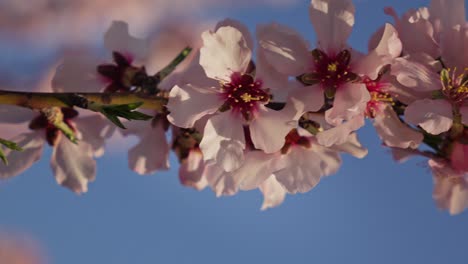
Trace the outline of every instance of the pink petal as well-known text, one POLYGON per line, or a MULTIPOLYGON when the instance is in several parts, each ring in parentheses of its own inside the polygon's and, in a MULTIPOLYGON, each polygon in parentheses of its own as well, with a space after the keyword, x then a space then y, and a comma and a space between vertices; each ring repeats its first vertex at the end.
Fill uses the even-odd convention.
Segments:
POLYGON ((368 150, 362 146, 360 142, 358 140, 357 135, 356 133, 352 133, 347 137, 347 141, 345 143, 337 145, 334 145, 330 147, 333 151, 334 150, 347 153, 355 157, 361 159, 368 155, 368 150))
POLYGON ((257 26, 257 37, 261 53, 264 54, 266 61, 276 70, 281 73, 291 76, 297 76, 304 73, 307 69, 312 60, 309 50, 309 45, 307 41, 303 39, 299 33, 292 29, 286 26, 274 23, 266 25, 261 25, 257 26))
POLYGON ((427 60, 419 55, 415 55, 395 59, 392 65, 391 75, 395 76, 397 81, 406 89, 410 89, 416 92, 429 92, 441 89, 439 77, 429 65, 427 60))
POLYGON ((83 137, 79 140, 89 143, 92 147, 94 151, 94 156, 99 157, 104 154, 105 140, 111 137, 116 130, 116 126, 101 115, 92 115, 90 116, 80 117, 73 120, 77 128, 80 132, 83 137))
POLYGON ((306 112, 316 112, 320 110, 324 104, 324 94, 322 88, 318 85, 307 86, 299 87, 292 91, 291 92, 290 97, 287 104, 294 104, 296 108, 301 115, 306 112))
POLYGON ((354 14, 355 10, 354 6, 350 0, 312 0, 309 11, 312 24, 315 30, 320 48, 327 52, 333 52, 335 53, 341 51, 346 46, 346 42, 351 32, 354 22, 354 14))
POLYGON ((364 126, 365 122, 364 117, 360 115, 352 118, 352 119, 337 126, 320 132, 316 136, 319 144, 323 146, 329 147, 333 145, 337 145, 344 144, 348 139, 351 133, 364 126))
POLYGON ((379 136, 387 146, 391 147, 406 148, 412 148, 414 149, 418 147, 424 138, 422 134, 418 132, 406 125, 402 123, 396 114, 390 106, 385 106, 382 112, 378 113, 374 120, 374 125, 376 129, 379 136))
POLYGON ((271 176, 271 174, 279 170, 284 168, 285 165, 281 157, 280 153, 272 154, 267 154, 261 151, 250 151, 245 154, 245 161, 240 168, 232 173, 237 182, 242 190, 250 190, 254 189, 259 188, 264 181, 271 176))
POLYGON ((227 18, 217 23, 215 27, 215 31, 222 27, 231 27, 235 28, 241 32, 246 42, 247 46, 250 50, 254 50, 254 43, 251 35, 246 25, 245 26, 242 22, 233 19, 227 18))
POLYGON ((264 151, 267 153, 273 153, 279 151, 284 145, 286 136, 292 129, 297 127, 297 123, 293 119, 295 113, 289 113, 289 111, 277 111, 260 106, 258 115, 249 125, 251 138, 255 147, 264 151))
POLYGON ((364 84, 347 83, 337 89, 334 100, 332 108, 326 111, 325 116, 327 122, 333 125, 337 125, 343 122, 343 120, 348 120, 355 116, 363 113, 367 106, 367 103, 370 99, 370 95, 367 89, 364 84))
POLYGON ((0 105, 0 123, 18 124, 19 123, 28 122, 32 120, 37 114, 38 113, 36 113, 30 109, 22 107, 10 105, 0 105))
POLYGON ((297 82, 295 81, 290 81, 288 75, 278 72, 272 65, 268 63, 262 51, 261 50, 257 52, 256 69, 255 75, 257 80, 263 81, 263 87, 268 88, 272 94, 273 98, 272 100, 279 101, 285 101, 289 93, 293 89, 297 82))
POLYGON ((205 164, 202 153, 198 150, 191 150, 187 158, 181 162, 179 170, 179 178, 181 183, 185 186, 193 187, 197 190, 201 190, 205 188, 208 184, 208 182, 205 176, 205 164))
POLYGON ((369 52, 369 54, 362 59, 358 61, 356 66, 355 71, 367 76, 374 80, 378 77, 378 73, 382 66, 386 65, 391 63, 393 59, 401 55, 402 46, 401 42, 395 29, 389 24, 386 23, 380 36, 380 40, 377 46, 369 52))
POLYGON ((244 160, 245 139, 242 121, 230 112, 225 112, 214 116, 209 119, 204 129, 203 138, 200 144, 200 148, 204 156, 204 161, 213 160, 218 163, 221 168, 228 172, 230 172, 240 167, 244 160))
POLYGON ((426 132, 436 135, 448 131, 451 127, 453 123, 452 107, 448 101, 442 99, 438 100, 424 99, 416 101, 408 106, 405 111, 405 120, 412 124, 421 126, 426 132))
POLYGON ((104 46, 110 51, 116 51, 124 54, 130 56, 136 60, 142 62, 146 60, 149 53, 149 41, 146 39, 142 39, 136 38, 130 35, 129 30, 129 26, 126 22, 120 21, 114 21, 110 27, 107 31, 104 36, 104 46))
POLYGON ((341 164, 341 160, 337 152, 316 146, 311 149, 307 149, 300 146, 294 146, 288 154, 284 155, 285 163, 285 169, 279 171, 274 173, 277 179, 289 193, 303 193, 307 192, 317 185, 323 175, 324 176, 329 175, 336 172, 341 164))
POLYGON ((97 73, 97 66, 102 63, 91 54, 85 52, 69 53, 65 56, 63 62, 58 66, 51 83, 54 92, 100 92, 106 85, 103 78, 97 73))
POLYGON ((211 163, 206 166, 205 171, 206 178, 208 183, 212 189, 215 193, 217 197, 224 195, 232 195, 236 194, 239 190, 238 185, 234 180, 231 173, 225 171, 219 166, 215 163, 211 163))
POLYGON ((450 29, 458 25, 465 25, 466 21, 465 8, 465 0, 453 0, 449 1, 441 0, 432 0, 429 9, 431 15, 431 19, 440 20, 441 26, 446 30, 450 29))
POLYGON ((170 122, 176 126, 184 128, 189 128, 193 127, 195 122, 206 115, 214 113, 221 107, 223 103, 218 92, 214 90, 203 88, 199 88, 189 84, 181 87, 177 86, 177 85, 172 88, 169 94, 169 100, 167 107, 170 112, 167 118, 170 122))
POLYGON ((262 193, 264 198, 263 203, 261 209, 262 211, 271 208, 273 208, 282 204, 285 199, 286 195, 286 191, 276 179, 274 175, 271 175, 268 179, 261 184, 259 188, 262 193))
POLYGON ((429 165, 433 172, 434 176, 434 184, 433 197, 437 205, 441 209, 448 210, 451 215, 455 215, 464 211, 464 209, 468 208, 468 176, 455 172, 447 163, 433 160, 429 160, 429 165))
POLYGON ((202 34, 203 44, 204 44, 200 51, 200 65, 204 68, 206 75, 210 78, 219 80, 230 81, 231 74, 235 72, 244 73, 250 63, 251 57, 251 50, 248 48, 246 40, 240 31, 233 27, 228 26, 219 28, 216 32, 206 31, 202 34))
POLYGON ((44 139, 40 133, 30 132, 32 133, 26 133, 20 134, 13 138, 8 140, 15 142, 24 150, 22 151, 14 151, 1 146, 8 161, 8 166, 0 162, 0 180, 7 179, 16 176, 32 166, 35 162, 39 160, 43 151, 44 139))
POLYGON ((169 167, 169 146, 166 138, 165 129, 162 122, 158 122, 153 125, 152 123, 147 121, 147 127, 136 134, 140 139, 139 143, 130 149, 128 153, 128 163, 130 168, 137 173, 141 175, 146 174, 150 174, 158 170, 167 170, 169 167))
POLYGON ((51 161, 51 167, 54 172, 57 183, 69 189, 78 194, 87 192, 88 188, 88 182, 91 182, 95 180, 96 172, 96 162, 93 158, 93 149, 91 145, 81 140, 77 145, 73 143, 61 134, 61 138, 58 140, 58 144, 54 146, 51 161))
POLYGON ((440 57, 439 45, 435 39, 433 24, 429 20, 432 15, 427 8, 423 7, 416 10, 410 10, 403 15, 402 19, 398 19, 398 16, 393 8, 386 8, 386 13, 394 17, 400 38, 403 43, 404 52, 407 54, 424 53, 429 55, 434 58, 440 57))

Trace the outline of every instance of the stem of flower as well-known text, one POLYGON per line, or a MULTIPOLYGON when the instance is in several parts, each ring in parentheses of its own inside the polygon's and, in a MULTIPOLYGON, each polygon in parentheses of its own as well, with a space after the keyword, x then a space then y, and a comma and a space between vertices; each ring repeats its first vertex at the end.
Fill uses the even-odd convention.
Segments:
POLYGON ((30 92, 24 92, 0 90, 0 105, 14 105, 34 109, 40 109, 52 107, 72 107, 74 106, 85 109, 89 109, 89 106, 95 103, 102 105, 120 105, 141 102, 140 109, 150 109, 158 112, 162 112, 167 102, 167 95, 162 95, 150 96, 150 95, 131 93, 52 93, 30 92))

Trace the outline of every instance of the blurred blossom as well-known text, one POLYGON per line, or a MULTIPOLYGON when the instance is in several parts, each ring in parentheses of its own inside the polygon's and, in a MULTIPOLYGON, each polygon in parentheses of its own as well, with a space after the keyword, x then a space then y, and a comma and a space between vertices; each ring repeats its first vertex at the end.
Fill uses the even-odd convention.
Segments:
POLYGON ((35 242, 30 239, 26 237, 14 236, 10 235, 0 234, 0 263, 5 264, 46 264, 45 260, 35 242))

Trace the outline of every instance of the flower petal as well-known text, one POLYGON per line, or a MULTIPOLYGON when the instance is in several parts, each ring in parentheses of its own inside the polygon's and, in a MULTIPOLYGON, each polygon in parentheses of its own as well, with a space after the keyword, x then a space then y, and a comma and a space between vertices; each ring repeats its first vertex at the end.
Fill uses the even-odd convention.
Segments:
POLYGON ((250 134, 253 143, 255 147, 264 151, 267 153, 273 153, 279 151, 284 145, 286 136, 292 129, 297 127, 297 122, 293 120, 295 113, 290 113, 290 111, 277 111, 269 109, 264 106, 260 106, 258 116, 249 124, 250 134))
POLYGON ((202 151, 205 161, 214 160, 222 168, 226 171, 230 172, 240 167, 244 160, 245 139, 243 126, 239 119, 230 112, 224 112, 210 118, 207 122, 204 129, 203 138, 200 144, 200 148, 202 151))
POLYGON ((103 77, 99 75, 96 68, 101 62, 92 55, 93 54, 82 52, 67 54, 64 58, 62 63, 58 66, 51 82, 53 92, 99 92, 106 86, 106 82, 103 77))
POLYGON ((426 132, 436 135, 448 131, 451 127, 453 123, 452 107, 448 101, 442 99, 438 100, 424 99, 416 101, 408 106, 405 111, 405 120, 412 124, 421 126, 426 132))
POLYGON ((254 43, 251 35, 246 25, 245 25, 241 22, 237 20, 229 18, 227 18, 217 23, 215 27, 215 31, 222 27, 226 27, 229 26, 235 28, 241 32, 246 42, 247 46, 252 51, 254 47, 254 43))
POLYGON ((338 170, 341 163, 341 159, 338 154, 338 152, 315 145, 308 149, 298 146, 293 146, 288 154, 284 155, 285 163, 285 169, 279 171, 275 173, 276 178, 288 192, 293 194, 298 192, 303 193, 307 192, 317 185, 322 176, 330 175, 338 170))
POLYGON ((198 150, 191 150, 188 155, 186 159, 182 160, 179 170, 179 179, 181 183, 185 186, 192 187, 197 190, 201 190, 205 188, 208 184, 205 173, 205 164, 202 153, 198 150))
POLYGON ((316 136, 319 144, 323 146, 329 147, 333 145, 337 145, 344 144, 348 139, 351 133, 364 126, 365 122, 364 117, 360 115, 352 118, 352 119, 337 126, 320 132, 316 136))
POLYGON ((354 24, 354 16, 355 10, 354 6, 350 0, 312 0, 309 10, 312 24, 315 30, 320 48, 327 52, 332 52, 332 53, 341 51, 345 46, 354 24))
POLYGON ((380 68, 383 66, 391 63, 394 58, 400 56, 402 49, 402 44, 398 36, 397 32, 395 28, 389 24, 385 24, 382 33, 381 31, 380 39, 377 46, 371 50, 370 50, 369 54, 359 61, 355 67, 355 72, 368 76, 372 80, 377 79, 380 68))
POLYGON ((324 104, 324 93, 322 88, 318 85, 313 85, 307 86, 297 88, 291 92, 290 97, 287 104, 294 104, 296 108, 301 115, 306 112, 316 112, 320 110, 324 104))
POLYGON ((188 84, 181 87, 177 86, 177 85, 172 88, 169 94, 169 100, 167 107, 170 112, 167 118, 173 124, 179 127, 185 128, 189 128, 193 127, 195 122, 204 116, 210 114, 215 113, 223 103, 220 98, 219 93, 214 90, 200 88, 188 84))
POLYGON ((406 148, 412 148, 414 149, 418 147, 424 138, 422 134, 418 132, 406 125, 402 123, 394 111, 390 106, 385 106, 383 110, 379 113, 377 115, 374 120, 374 126, 376 129, 379 136, 387 146, 391 147, 406 148))
POLYGON ((216 32, 206 31, 202 34, 203 46, 200 51, 200 64, 204 69, 207 77, 219 80, 230 81, 231 74, 235 72, 244 73, 250 63, 251 57, 251 50, 248 48, 246 40, 239 30, 230 26, 219 28, 216 32))
POLYGON ((41 134, 42 133, 24 133, 19 135, 9 140, 14 142, 24 150, 22 151, 16 151, 9 149, 0 146, 3 150, 6 157, 8 161, 8 166, 0 162, 0 180, 7 179, 16 176, 32 166, 35 162, 39 160, 42 154, 43 146, 45 141, 41 134))
POLYGON ((286 196, 286 192, 282 185, 277 181, 275 176, 271 175, 268 179, 261 184, 259 188, 262 193, 264 198, 263 203, 261 209, 262 211, 271 208, 278 206, 284 202, 286 196))
POLYGON ((257 26, 257 37, 260 49, 259 52, 263 53, 267 62, 276 70, 281 73, 291 76, 297 76, 304 73, 307 69, 312 60, 309 50, 309 45, 298 32, 286 26, 274 23, 269 23, 271 24, 257 26))
POLYGON ((30 109, 22 107, 10 105, 0 105, 0 123, 4 123, 15 124, 31 121, 37 113, 30 109))
POLYGON ((358 141, 357 134, 353 133, 348 136, 348 137, 346 142, 342 144, 336 145, 331 146, 330 148, 337 151, 347 153, 355 157, 361 159, 368 155, 368 150, 362 146, 360 142, 358 141))
POLYGON ((114 21, 110 27, 107 31, 104 36, 104 46, 110 51, 116 51, 124 54, 129 56, 134 59, 142 62, 146 60, 149 53, 149 41, 146 39, 142 39, 136 38, 130 35, 129 30, 129 26, 126 22, 120 21, 114 21))
POLYGON ((78 118, 73 120, 77 128, 80 132, 82 136, 81 140, 86 142, 90 144, 94 150, 94 154, 97 158, 104 154, 105 140, 111 137, 116 130, 116 126, 104 117, 100 115, 92 115, 78 118))
POLYGON ((150 174, 158 170, 167 170, 169 167, 169 147, 167 140, 163 122, 157 122, 154 124, 147 122, 147 126, 136 134, 140 140, 137 145, 131 148, 128 153, 128 163, 130 168, 137 173, 141 175, 146 174, 150 174))
POLYGON ((61 137, 56 145, 54 146, 51 159, 51 167, 54 172, 57 183, 69 189, 78 194, 87 192, 88 188, 88 182, 91 182, 95 180, 96 172, 96 162, 93 158, 93 149, 91 145, 84 141, 80 141, 78 144, 74 144, 64 136, 60 134, 61 137))
POLYGON ((370 95, 365 85, 363 84, 347 83, 337 89, 334 100, 332 108, 326 111, 325 116, 328 123, 333 125, 337 125, 341 123, 345 120, 348 120, 364 112, 367 106, 367 103, 370 99, 370 95))

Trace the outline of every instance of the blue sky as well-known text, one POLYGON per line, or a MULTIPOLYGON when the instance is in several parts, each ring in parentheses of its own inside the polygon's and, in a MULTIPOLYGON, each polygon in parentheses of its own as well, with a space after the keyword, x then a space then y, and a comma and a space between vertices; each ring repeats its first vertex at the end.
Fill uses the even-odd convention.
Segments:
MULTIPOLYGON (((263 212, 259 210, 263 198, 259 191, 244 192, 234 197, 217 198, 210 190, 199 192, 180 186, 177 175, 178 164, 172 156, 172 170, 151 176, 139 176, 127 169, 126 153, 109 153, 99 160, 97 181, 91 184, 88 194, 77 196, 56 184, 49 167, 50 150, 44 153, 44 159, 25 173, 8 182, 0 183, 0 230, 10 230, 29 234, 41 244, 52 263, 82 264, 87 263, 295 263, 426 263, 465 263, 468 240, 468 212, 452 217, 436 208, 432 199, 432 178, 422 159, 416 159, 404 164, 396 164, 387 150, 382 147, 372 127, 368 125, 358 133, 363 144, 369 148, 369 156, 362 160, 346 156, 342 168, 337 174, 324 179, 315 189, 304 195, 288 196, 284 204, 278 208, 263 212)), ((241 20, 253 31, 256 23, 277 22, 286 24, 298 30, 313 43, 315 37, 308 18, 307 0, 294 6, 282 9, 264 8, 246 9, 236 12, 225 9, 207 12, 206 16, 221 18, 229 17, 241 20)), ((356 24, 350 42, 357 49, 365 51, 370 34, 390 18, 383 14, 383 6, 393 5, 400 14, 408 8, 429 5, 428 1, 364 1, 356 1, 356 24)))

